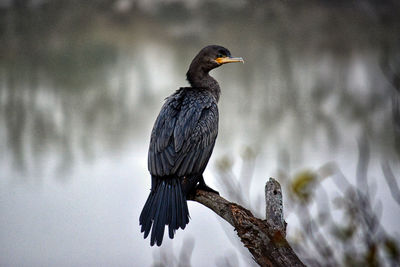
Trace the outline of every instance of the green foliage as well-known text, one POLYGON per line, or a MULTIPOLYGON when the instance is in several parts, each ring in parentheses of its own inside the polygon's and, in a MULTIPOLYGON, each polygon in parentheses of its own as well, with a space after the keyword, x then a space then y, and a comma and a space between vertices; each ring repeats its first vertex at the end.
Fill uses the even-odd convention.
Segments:
POLYGON ((307 203, 310 201, 312 194, 313 196, 313 192, 312 192, 314 187, 317 182, 317 174, 310 170, 305 170, 295 175, 293 180, 291 184, 291 191, 297 199, 303 203, 307 203))
POLYGON ((225 156, 223 157, 217 161, 217 164, 216 164, 218 171, 222 172, 226 172, 232 168, 233 164, 233 162, 229 157, 225 156))

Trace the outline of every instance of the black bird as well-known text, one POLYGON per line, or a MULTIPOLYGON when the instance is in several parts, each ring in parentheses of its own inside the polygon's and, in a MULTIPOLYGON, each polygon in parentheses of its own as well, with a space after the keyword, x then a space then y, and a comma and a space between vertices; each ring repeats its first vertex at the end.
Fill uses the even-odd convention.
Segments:
POLYGON ((151 247, 155 244, 161 245, 163 238, 165 225, 168 225, 170 239, 174 237, 175 231, 179 228, 184 229, 189 220, 189 213, 186 198, 188 194, 197 188, 217 193, 218 192, 208 187, 205 183, 202 175, 212 153, 218 132, 218 121, 219 117, 217 104, 220 94, 220 88, 218 82, 209 75, 209 71, 226 63, 237 62, 243 62, 243 58, 234 58, 226 48, 214 44, 203 48, 193 60, 186 75, 191 86, 181 88, 167 98, 156 120, 152 130, 148 156, 148 166, 151 176, 151 190, 140 216, 141 232, 144 232, 144 239, 148 236, 151 229, 151 247))

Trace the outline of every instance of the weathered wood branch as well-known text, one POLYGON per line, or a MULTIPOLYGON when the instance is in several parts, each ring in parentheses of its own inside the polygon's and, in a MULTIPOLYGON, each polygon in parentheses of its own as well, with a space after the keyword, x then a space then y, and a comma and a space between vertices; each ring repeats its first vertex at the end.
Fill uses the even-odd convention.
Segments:
POLYGON ((195 194, 191 199, 204 205, 212 210, 234 227, 244 246, 248 248, 254 259, 260 266, 305 266, 300 260, 291 247, 285 238, 286 234, 286 223, 283 218, 283 213, 282 196, 280 184, 271 177, 265 186, 266 200, 266 211, 267 219, 264 220, 254 217, 250 211, 239 205, 228 201, 222 197, 214 193, 208 192, 201 190, 197 190, 195 194))

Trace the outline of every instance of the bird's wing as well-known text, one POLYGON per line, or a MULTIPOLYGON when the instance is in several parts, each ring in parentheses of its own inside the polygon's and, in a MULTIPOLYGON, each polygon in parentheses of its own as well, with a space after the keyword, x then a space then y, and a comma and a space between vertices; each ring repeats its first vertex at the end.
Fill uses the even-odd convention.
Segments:
POLYGON ((168 98, 161 111, 157 119, 153 129, 150 144, 148 161, 149 165, 149 170, 152 175, 161 176, 175 175, 182 176, 202 172, 206 166, 211 155, 214 146, 218 131, 218 109, 214 98, 208 94, 204 93, 179 98, 175 96, 168 98))

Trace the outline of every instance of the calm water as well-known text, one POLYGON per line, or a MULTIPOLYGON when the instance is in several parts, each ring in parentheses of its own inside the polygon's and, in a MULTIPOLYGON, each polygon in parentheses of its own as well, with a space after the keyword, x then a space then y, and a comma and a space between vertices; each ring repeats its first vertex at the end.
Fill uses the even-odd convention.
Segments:
MULTIPOLYGON (((139 232, 138 217, 150 188, 150 178, 147 171, 147 148, 152 125, 165 97, 181 86, 186 86, 185 73, 192 58, 204 45, 215 43, 229 48, 233 55, 244 57, 245 64, 230 64, 213 71, 222 88, 220 104, 220 131, 217 143, 206 174, 206 180, 224 195, 215 175, 217 160, 225 156, 235 161, 234 170, 240 165, 240 155, 247 146, 257 152, 254 181, 251 188, 251 200, 262 194, 261 188, 269 176, 276 176, 282 153, 290 157, 290 175, 303 168, 317 168, 327 162, 336 162, 350 180, 355 176, 358 157, 357 142, 363 137, 367 138, 371 151, 370 175, 378 185, 378 196, 384 201, 383 222, 390 229, 395 230, 400 211, 390 200, 380 167, 381 162, 390 162, 397 177, 400 172, 398 135, 395 131, 392 112, 393 89, 381 66, 398 55, 399 19, 381 21, 379 15, 366 7, 349 6, 327 7, 316 5, 304 7, 274 3, 256 8, 235 1, 224 7, 214 3, 201 8, 196 4, 149 5, 139 1, 133 6, 122 0, 108 9, 101 6, 57 6, 63 3, 38 5, 26 10, 1 9, 0 99, 0 266, 148 266, 159 253, 159 248, 151 249, 139 232)), ((194 238, 193 266, 214 265, 236 251, 224 232, 233 235, 231 228, 205 208, 195 203, 190 203, 191 221, 187 229, 178 233, 175 242, 165 241, 166 247, 174 250, 177 258, 185 238, 194 238)))

